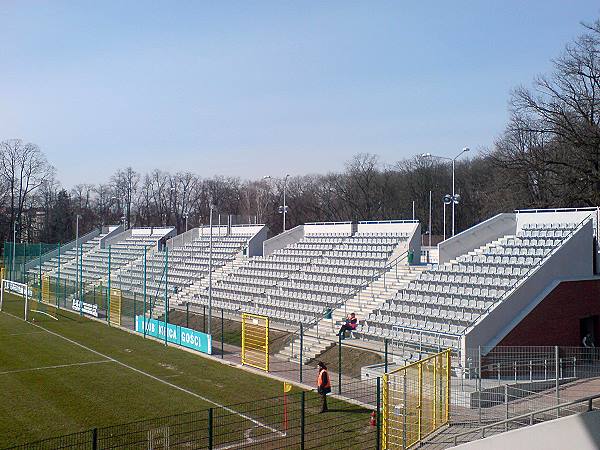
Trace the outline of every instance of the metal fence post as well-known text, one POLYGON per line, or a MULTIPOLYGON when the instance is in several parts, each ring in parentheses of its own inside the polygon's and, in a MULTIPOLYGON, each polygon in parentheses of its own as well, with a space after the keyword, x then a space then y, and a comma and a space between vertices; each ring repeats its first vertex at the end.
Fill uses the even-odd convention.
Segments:
POLYGON ((481 355, 481 346, 478 346, 478 378, 477 382, 478 386, 478 423, 481 424, 482 422, 482 416, 481 397, 482 391, 481 393, 482 387, 481 378, 482 374, 482 370, 481 364, 482 366, 481 360, 482 362, 481 355))
POLYGON ((110 325, 110 313, 111 291, 111 245, 109 245, 108 250, 108 283, 107 302, 106 309, 107 311, 106 316, 108 324, 110 325))
POLYGON ((95 427, 92 431, 92 450, 97 450, 98 448, 98 429, 96 428, 95 427))
POLYGON ((208 449, 211 450, 213 449, 213 408, 209 408, 208 411, 208 449))
POLYGON ((388 371, 388 340, 386 337, 384 340, 384 347, 385 351, 384 356, 384 373, 387 373, 388 371))
MULTIPOLYGON (((556 402, 558 406, 560 404, 559 383, 559 347, 555 345, 555 384, 556 402)), ((561 416, 560 415, 560 410, 561 409, 557 408, 557 417, 561 416)))
MULTIPOLYGON (((504 386, 504 392, 505 412, 505 419, 508 420, 509 418, 509 407, 508 390, 508 386, 506 383, 504 386)), ((505 427, 505 431, 508 431, 508 422, 506 422, 505 427)))
POLYGON ((300 382, 303 382, 303 325, 304 324, 300 323, 300 369, 299 378, 300 382))
POLYGON ((147 302, 147 247, 144 247, 143 262, 143 333, 144 339, 146 336, 146 328, 147 330, 146 324, 147 302))
POLYGON ((186 328, 189 328, 189 302, 186 302, 186 328))
MULTIPOLYGON (((406 390, 407 386, 406 373, 406 369, 403 372, 403 403, 402 426, 402 449, 406 449, 407 445, 406 446, 407 426, 407 394, 406 390)), ((389 390, 389 385, 388 388, 389 390)))
POLYGON ((221 346, 221 359, 225 358, 224 357, 224 310, 225 309, 221 308, 221 340, 220 338, 221 346))
POLYGON ((205 334, 206 332, 206 307, 207 306, 203 305, 203 328, 202 330, 205 334))
POLYGON ((301 430, 301 437, 300 450, 304 450, 305 446, 305 391, 301 391, 301 422, 300 426, 301 430))
POLYGON ((338 394, 340 394, 341 396, 342 390, 342 333, 339 333, 338 338, 338 394))
POLYGON ((377 394, 376 403, 376 450, 380 450, 381 446, 380 436, 381 434, 381 377, 377 377, 376 382, 377 380, 376 387, 376 396, 377 394))

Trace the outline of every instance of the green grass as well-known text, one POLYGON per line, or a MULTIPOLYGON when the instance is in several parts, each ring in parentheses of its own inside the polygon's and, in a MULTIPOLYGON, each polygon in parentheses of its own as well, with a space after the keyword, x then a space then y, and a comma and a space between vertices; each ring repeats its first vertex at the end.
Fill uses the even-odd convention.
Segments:
MULTIPOLYGON (((280 382, 219 363, 175 347, 167 347, 158 342, 61 310, 58 322, 44 315, 32 313, 33 324, 12 316, 23 317, 23 299, 5 293, 4 311, 0 316, 0 448, 88 429, 206 409, 215 405, 191 394, 195 394, 223 405, 247 403, 233 407, 234 412, 216 412, 224 416, 215 422, 223 442, 244 438, 246 431, 253 427, 253 435, 263 435, 270 433, 237 416, 236 411, 246 411, 247 416, 275 424, 280 429, 282 421, 282 411, 281 396, 282 387, 280 382), (190 391, 186 392, 165 384, 161 380, 190 391)), ((330 408, 337 409, 323 421, 317 413, 318 397, 308 392, 306 426, 312 441, 326 446, 319 448, 334 448, 348 437, 360 438, 355 447, 343 445, 348 448, 365 448, 363 438, 373 442, 373 430, 368 427, 369 412, 339 400, 330 399, 330 408), (336 437, 336 431, 345 434, 336 437)), ((290 417, 289 448, 297 447, 299 428, 299 394, 290 397, 290 417)))

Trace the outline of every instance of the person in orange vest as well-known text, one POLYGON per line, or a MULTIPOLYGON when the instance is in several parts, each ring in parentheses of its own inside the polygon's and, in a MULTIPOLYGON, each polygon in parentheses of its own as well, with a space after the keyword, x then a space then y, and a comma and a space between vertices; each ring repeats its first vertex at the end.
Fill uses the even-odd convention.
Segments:
POLYGON ((317 391, 321 397, 322 401, 322 407, 320 412, 323 413, 328 411, 327 402, 327 394, 331 392, 331 386, 329 374, 328 374, 326 365, 320 361, 318 364, 317 389, 317 391))

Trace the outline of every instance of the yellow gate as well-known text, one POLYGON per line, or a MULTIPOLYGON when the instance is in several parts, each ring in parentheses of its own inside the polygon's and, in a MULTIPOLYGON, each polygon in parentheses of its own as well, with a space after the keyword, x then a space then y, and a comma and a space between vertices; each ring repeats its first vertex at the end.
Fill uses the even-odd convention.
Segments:
POLYGON ((48 275, 43 275, 42 278, 42 302, 48 304, 50 304, 50 279, 48 275))
POLYGON ((112 288, 110 289, 109 306, 109 323, 119 326, 121 325, 121 315, 122 297, 122 293, 120 289, 112 288))
POLYGON ((242 316, 242 364, 247 365, 269 372, 269 321, 268 317, 244 313, 242 316))
POLYGON ((382 430, 382 446, 384 450, 406 449, 416 444, 449 421, 450 407, 450 392, 451 350, 449 349, 383 375, 382 430))

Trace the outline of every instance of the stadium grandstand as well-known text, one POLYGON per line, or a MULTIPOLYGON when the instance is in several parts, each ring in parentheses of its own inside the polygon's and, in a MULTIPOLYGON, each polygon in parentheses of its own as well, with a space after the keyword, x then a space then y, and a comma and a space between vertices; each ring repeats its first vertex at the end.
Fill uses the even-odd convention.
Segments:
MULTIPOLYGON (((148 292, 153 298, 148 312, 150 319, 163 320, 166 311, 204 311, 209 306, 223 310, 229 320, 240 320, 242 313, 268 317, 273 328, 291 333, 289 342, 277 351, 277 358, 299 365, 316 360, 338 341, 337 331, 349 312, 356 313, 360 322, 350 336, 353 348, 379 352, 391 345, 391 361, 363 368, 363 377, 376 377, 450 348, 452 386, 461 384, 460 393, 452 392, 452 404, 479 412, 481 425, 482 391, 507 380, 521 378, 516 369, 519 357, 509 358, 506 348, 579 348, 585 336, 600 337, 600 305, 596 296, 599 291, 598 209, 579 209, 525 210, 499 214, 441 242, 436 250, 438 263, 421 262, 421 225, 413 220, 324 223, 306 223, 268 239, 268 230, 263 224, 200 226, 179 235, 170 227, 124 229, 120 226, 104 227, 24 263, 21 278, 33 280, 47 276, 60 288, 61 283, 79 283, 77 289, 63 292, 74 298, 107 286, 134 298, 148 292), (296 330, 302 324, 302 345, 296 330)), ((556 385, 577 380, 575 358, 569 375, 555 375, 556 385)), ((553 380, 546 367, 543 381, 553 380)), ((529 358, 530 382, 535 379, 529 358)), ((5 268, 12 266, 5 253, 5 268)))

